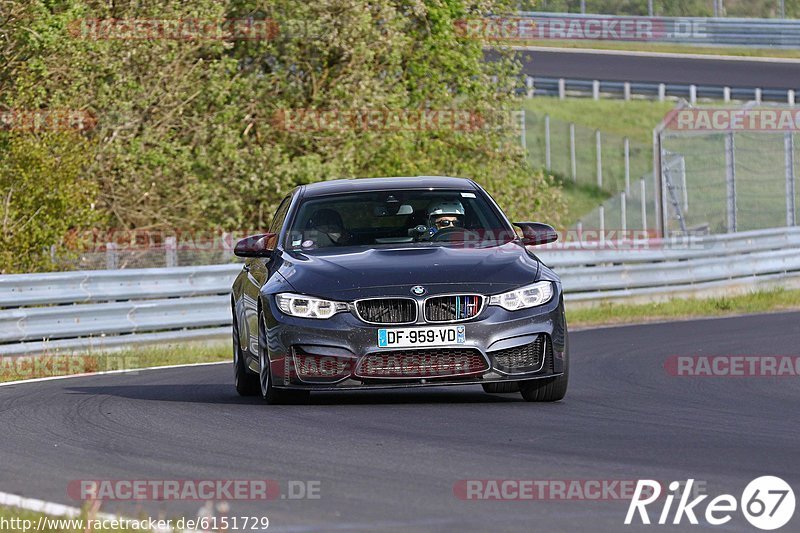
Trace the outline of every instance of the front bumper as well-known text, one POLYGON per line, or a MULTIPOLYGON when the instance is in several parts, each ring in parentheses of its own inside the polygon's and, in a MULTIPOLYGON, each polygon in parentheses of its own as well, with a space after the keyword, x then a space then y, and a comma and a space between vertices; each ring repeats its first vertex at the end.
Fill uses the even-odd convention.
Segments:
MULTIPOLYGON (((271 296, 265 297, 263 303, 266 325, 266 343, 273 383, 276 388, 315 390, 342 390, 474 384, 547 378, 563 373, 567 354, 567 329, 562 298, 559 292, 548 304, 532 309, 510 312, 496 306, 488 306, 476 320, 452 324, 465 327, 466 340, 464 344, 444 346, 434 351, 458 354, 469 351, 471 362, 481 361, 483 365, 456 372, 408 373, 401 372, 386 376, 365 375, 364 369, 368 359, 386 360, 387 349, 377 347, 377 330, 386 327, 366 324, 350 313, 340 313, 327 320, 304 319, 287 316, 277 309, 271 296), (515 348, 534 346, 538 338, 542 344, 542 360, 537 365, 518 368, 503 366, 500 354, 507 354, 515 348), (308 360, 313 368, 324 363, 329 371, 326 376, 308 375, 308 360)), ((415 348, 402 350, 425 360, 428 348, 415 348)), ((417 324, 403 327, 427 327, 435 324, 417 324)))

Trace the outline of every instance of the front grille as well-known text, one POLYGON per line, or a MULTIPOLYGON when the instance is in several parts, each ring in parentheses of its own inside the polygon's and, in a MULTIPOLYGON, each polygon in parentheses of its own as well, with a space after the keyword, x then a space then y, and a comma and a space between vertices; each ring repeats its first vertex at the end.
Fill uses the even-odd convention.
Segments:
POLYGON ((383 378, 412 379, 463 376, 483 373, 489 368, 485 359, 477 349, 452 348, 449 349, 397 350, 370 354, 361 358, 356 372, 357 376, 367 378, 383 378))
POLYGON ((360 319, 366 322, 376 324, 399 324, 412 323, 416 322, 417 316, 417 305, 415 300, 408 298, 387 298, 385 299, 374 299, 357 301, 355 304, 356 311, 360 319))
POLYGON ((543 366, 543 359, 545 356, 545 344, 549 345, 545 335, 540 334, 535 341, 526 345, 505 349, 490 353, 494 360, 496 368, 506 372, 512 372, 539 371, 543 366))
POLYGON ((484 297, 479 295, 452 295, 448 296, 442 296, 432 297, 427 300, 425 304, 425 317, 428 322, 453 322, 471 319, 478 315, 482 310, 484 301, 484 297))

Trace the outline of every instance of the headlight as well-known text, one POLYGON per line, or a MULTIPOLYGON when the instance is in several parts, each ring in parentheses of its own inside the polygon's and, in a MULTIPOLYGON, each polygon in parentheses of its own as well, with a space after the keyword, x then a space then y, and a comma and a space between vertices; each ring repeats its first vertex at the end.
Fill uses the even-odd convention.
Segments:
POLYGON ((518 289, 497 295, 491 296, 489 304, 500 306, 507 310, 512 311, 530 308, 542 305, 548 302, 553 297, 553 283, 549 281, 542 281, 518 289))
POLYGON ((282 293, 275 296, 278 307, 283 313, 292 316, 305 318, 326 319, 331 317, 339 312, 348 310, 348 304, 343 302, 338 302, 315 298, 303 295, 287 293, 282 293))

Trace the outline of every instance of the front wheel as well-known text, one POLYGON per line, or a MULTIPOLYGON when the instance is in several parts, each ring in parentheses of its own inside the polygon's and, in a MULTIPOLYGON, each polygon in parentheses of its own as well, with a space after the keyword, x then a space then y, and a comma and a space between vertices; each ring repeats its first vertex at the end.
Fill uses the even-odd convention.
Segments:
POLYGON ((235 387, 238 393, 242 396, 253 396, 259 393, 259 383, 258 376, 250 371, 247 367, 244 355, 241 349, 237 323, 234 315, 232 327, 233 343, 233 360, 235 387))
POLYGON ((262 399, 268 404, 307 403, 310 397, 310 391, 301 391, 278 389, 273 386, 269 359, 267 353, 267 347, 263 311, 259 313, 259 336, 258 340, 259 362, 259 377, 260 390, 262 399))
POLYGON ((522 396, 527 402, 554 402, 564 399, 568 386, 568 374, 569 368, 568 361, 566 359, 563 374, 549 378, 525 381, 519 382, 519 389, 522 396))

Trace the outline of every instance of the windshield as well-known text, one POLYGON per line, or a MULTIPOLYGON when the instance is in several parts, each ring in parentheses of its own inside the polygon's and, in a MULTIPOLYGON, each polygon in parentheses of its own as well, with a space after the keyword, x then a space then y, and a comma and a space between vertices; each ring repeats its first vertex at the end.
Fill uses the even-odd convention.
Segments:
POLYGON ((473 191, 445 190, 389 190, 374 192, 352 193, 310 198, 302 203, 287 235, 286 248, 290 250, 308 250, 337 247, 374 247, 400 244, 426 246, 438 244, 469 243, 489 246, 515 239, 516 234, 482 195, 473 191))

